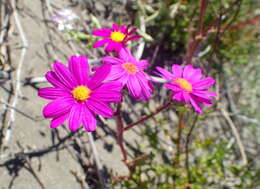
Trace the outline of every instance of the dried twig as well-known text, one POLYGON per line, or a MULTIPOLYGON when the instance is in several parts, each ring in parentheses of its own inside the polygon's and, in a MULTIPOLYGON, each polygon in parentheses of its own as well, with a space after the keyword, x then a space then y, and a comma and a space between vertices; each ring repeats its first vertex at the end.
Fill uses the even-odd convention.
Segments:
POLYGON ((25 167, 33 176, 37 181, 42 189, 46 189, 46 188, 41 180, 39 176, 34 170, 29 160, 27 159, 25 159, 25 161, 28 167, 25 166, 25 167))
POLYGON ((190 184, 192 183, 189 163, 189 145, 191 138, 192 133, 195 127, 196 123, 198 119, 198 115, 196 115, 194 120, 191 126, 186 138, 185 149, 185 165, 187 173, 188 181, 189 185, 190 184))
POLYGON ((24 116, 34 121, 36 121, 36 119, 30 115, 25 113, 24 112, 20 110, 15 107, 14 107, 6 102, 5 102, 2 100, 0 100, 0 103, 3 104, 9 108, 14 110, 18 113, 19 113, 24 116))
MULTIPOLYGON (((5 159, 5 162, 9 161, 13 159, 19 158, 23 158, 30 157, 28 158, 37 157, 43 155, 47 153, 52 152, 56 150, 63 144, 68 140, 72 138, 77 132, 72 132, 70 133, 64 137, 60 139, 58 143, 52 145, 42 149, 35 150, 31 150, 23 151, 15 153, 3 154, 0 155, 0 160, 5 159)), ((4 164, 5 163, 1 164, 0 165, 0 166, 4 164)))
POLYGON ((228 123, 228 124, 231 128, 233 134, 236 139, 240 152, 242 157, 243 165, 247 165, 248 163, 247 157, 245 151, 245 149, 242 143, 238 130, 237 131, 236 127, 233 122, 228 113, 225 109, 221 108, 221 112, 224 118, 225 118, 228 123))
MULTIPOLYGON (((28 42, 22 27, 20 19, 16 9, 16 0, 12 0, 11 4, 13 9, 13 13, 16 25, 20 34, 22 43, 22 50, 19 62, 17 68, 15 83, 14 99, 11 105, 12 107, 16 107, 18 103, 19 96, 21 96, 21 73, 22 67, 25 59, 26 51, 27 53, 28 42)), ((6 134, 4 139, 6 143, 7 142, 8 142, 11 136, 12 132, 12 125, 15 120, 15 109, 11 109, 10 114, 10 118, 7 125, 7 129, 6 134)))

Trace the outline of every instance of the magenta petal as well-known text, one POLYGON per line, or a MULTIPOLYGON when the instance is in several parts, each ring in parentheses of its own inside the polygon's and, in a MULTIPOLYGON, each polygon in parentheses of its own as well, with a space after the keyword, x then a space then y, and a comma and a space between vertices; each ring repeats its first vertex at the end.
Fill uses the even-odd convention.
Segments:
POLYGON ((69 116, 69 113, 65 113, 65 114, 58 117, 52 119, 50 126, 52 128, 56 128, 65 122, 69 116))
POLYGON ((45 106, 43 110, 43 114, 45 118, 51 118, 58 117, 70 111, 71 106, 72 108, 73 103, 73 99, 71 98, 61 97, 63 98, 59 98, 49 103, 45 106))
POLYGON ((106 118, 112 117, 113 115, 113 111, 111 107, 110 107, 105 103, 96 99, 91 96, 86 103, 87 107, 95 113, 102 116, 106 118))
MULTIPOLYGON (((210 91, 197 91, 197 90, 193 92, 191 92, 195 94, 195 95, 199 93, 201 95, 208 96, 212 96, 216 97, 218 95, 214 92, 210 91)), ((199 96, 199 95, 198 94, 198 96, 199 96)))
POLYGON ((100 85, 108 75, 111 69, 111 65, 105 64, 107 65, 104 65, 98 68, 97 70, 91 78, 88 83, 89 84, 87 84, 90 89, 94 89, 100 86, 100 85))
POLYGON ((171 89, 172 91, 177 92, 182 91, 182 89, 177 85, 170 83, 169 84, 165 84, 164 87, 171 89))
POLYGON ((116 52, 119 52, 123 47, 123 43, 119 42, 114 42, 114 48, 116 52))
POLYGON ((211 99, 207 99, 192 95, 193 100, 198 103, 200 103, 206 106, 212 106, 213 104, 211 101, 211 99))
POLYGON ((112 56, 107 56, 103 58, 102 57, 102 62, 109 64, 122 64, 125 62, 120 59, 112 56))
POLYGON ((99 99, 99 101, 106 102, 106 103, 119 102, 122 100, 122 95, 118 92, 113 91, 109 90, 105 91, 106 90, 94 90, 96 91, 92 92, 91 97, 97 99, 99 99))
POLYGON ((182 69, 180 65, 174 64, 172 67, 172 72, 175 78, 181 78, 182 77, 182 73, 183 73, 182 69))
POLYGON ((114 50, 114 42, 110 40, 108 43, 108 44, 105 49, 106 53, 108 54, 114 50))
POLYGON ((94 43, 93 48, 97 48, 104 45, 105 44, 110 42, 112 40, 108 39, 104 39, 100 40, 94 43))
POLYGON ((120 82, 121 82, 123 86, 125 86, 129 79, 130 75, 130 74, 122 72, 125 73, 120 77, 121 78, 116 80, 120 82))
POLYGON ((133 28, 128 34, 129 35, 131 35, 137 31, 137 28, 133 28))
POLYGON ((94 30, 92 33, 92 35, 98 36, 101 37, 110 37, 110 35, 112 31, 109 29, 105 28, 101 28, 101 29, 94 30))
POLYGON ((192 97, 190 97, 190 101, 195 110, 200 114, 202 114, 203 113, 201 108, 195 101, 192 97))
POLYGON ((140 98, 141 92, 142 90, 140 85, 135 75, 129 75, 129 78, 127 83, 127 87, 133 97, 138 98, 140 98))
POLYGON ((110 81, 117 80, 120 82, 123 82, 121 81, 124 74, 127 74, 125 70, 122 68, 121 64, 119 65, 115 65, 111 66, 111 68, 110 72, 106 78, 106 80, 110 81))
POLYGON ((76 131, 79 127, 82 121, 82 108, 83 104, 77 103, 76 103, 72 106, 69 116, 69 129, 72 131, 76 131))
POLYGON ((123 86, 120 82, 115 81, 111 81, 103 84, 97 89, 94 91, 107 91, 120 92, 122 90, 123 86))
POLYGON ((139 83, 142 90, 141 94, 140 98, 141 96, 141 99, 146 100, 148 100, 150 97, 153 90, 153 88, 149 81, 147 79, 144 73, 142 72, 140 72, 135 75, 139 76, 137 78, 139 83))
POLYGON ((186 104, 189 104, 190 100, 190 95, 186 92, 181 93, 183 94, 183 98, 186 104))
POLYGON ((200 69, 195 69, 191 68, 193 69, 188 68, 187 70, 186 68, 186 72, 184 71, 183 75, 184 75, 183 77, 187 79, 187 80, 193 84, 200 80, 201 76, 202 78, 202 73, 200 69))
POLYGON ((118 24, 113 24, 112 27, 114 31, 118 31, 119 29, 118 24))
POLYGON ((172 96, 173 101, 174 100, 176 100, 180 102, 184 99, 183 98, 182 92, 178 92, 176 93, 172 96))
POLYGON ((70 71, 74 76, 77 80, 79 85, 85 85, 87 82, 89 78, 89 66, 87 58, 83 56, 71 56, 70 60, 69 61, 69 69, 70 71))
POLYGON ((137 35, 135 35, 135 36, 127 38, 127 40, 134 40, 139 39, 143 36, 137 35))
POLYGON ((190 79, 193 83, 199 81, 202 76, 202 72, 201 69, 195 69, 194 73, 190 78, 190 79))
POLYGON ((55 87, 64 88, 66 88, 59 79, 55 73, 56 72, 50 71, 48 72, 47 72, 45 76, 48 81, 55 87))
POLYGON ((82 122, 84 127, 87 132, 92 132, 96 130, 96 119, 92 112, 90 112, 86 106, 83 106, 82 111, 83 109, 82 118, 82 122))
POLYGON ((66 92, 67 91, 60 89, 62 88, 58 88, 46 87, 48 88, 43 88, 39 89, 38 94, 41 97, 47 99, 54 100, 60 97, 65 97, 63 96, 69 97, 71 96, 70 93, 66 92))
POLYGON ((121 27, 120 25, 120 32, 122 33, 126 33, 126 28, 123 24, 121 27))
POLYGON ((172 81, 174 77, 173 74, 172 74, 168 71, 162 68, 157 66, 156 69, 160 72, 159 75, 163 78, 169 81, 172 81))
POLYGON ((215 80, 213 78, 209 77, 208 78, 200 79, 202 80, 198 81, 197 82, 193 84, 193 88, 199 90, 200 90, 211 87, 215 82, 215 80))
POLYGON ((194 74, 195 70, 196 69, 193 69, 192 65, 188 65, 184 67, 183 74, 183 78, 190 79, 190 77, 194 74))
POLYGON ((61 63, 57 62, 55 64, 54 62, 53 68, 54 66, 54 70, 57 76, 62 83, 67 87, 71 89, 75 87, 76 86, 76 82, 73 76, 69 71, 67 67, 61 63))
POLYGON ((149 62, 146 60, 140 60, 141 61, 137 61, 135 64, 138 66, 139 70, 145 70, 148 66, 149 62))
POLYGON ((192 94, 201 98, 202 98, 206 99, 211 100, 212 98, 205 94, 206 93, 203 93, 207 91, 193 91, 192 94))
POLYGON ((135 60, 130 51, 128 48, 122 48, 119 52, 118 54, 119 58, 124 60, 126 62, 132 62, 130 61, 135 60))

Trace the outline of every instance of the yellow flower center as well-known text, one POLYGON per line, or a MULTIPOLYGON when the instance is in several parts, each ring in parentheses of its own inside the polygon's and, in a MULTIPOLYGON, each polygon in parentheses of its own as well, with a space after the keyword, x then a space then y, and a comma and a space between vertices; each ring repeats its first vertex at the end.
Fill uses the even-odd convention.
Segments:
POLYGON ((127 72, 131 74, 135 74, 138 70, 137 66, 131 63, 125 63, 123 64, 122 65, 122 66, 127 72))
POLYGON ((122 42, 124 39, 126 35, 120 32, 112 32, 110 36, 113 41, 118 42, 122 42))
POLYGON ((88 87, 83 86, 79 86, 75 88, 72 91, 73 98, 78 101, 82 102, 88 99, 90 95, 91 91, 88 87))
POLYGON ((184 90, 188 92, 191 92, 192 90, 192 86, 190 82, 189 83, 186 79, 180 78, 178 78, 174 80, 175 82, 179 84, 180 87, 184 90))

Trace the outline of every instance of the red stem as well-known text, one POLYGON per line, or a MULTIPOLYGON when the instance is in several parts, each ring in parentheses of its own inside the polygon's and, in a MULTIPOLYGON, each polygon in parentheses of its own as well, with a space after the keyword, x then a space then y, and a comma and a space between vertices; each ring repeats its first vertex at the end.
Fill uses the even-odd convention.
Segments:
POLYGON ((199 20, 198 29, 198 33, 196 34, 201 35, 202 35, 203 31, 203 25, 206 11, 208 4, 208 0, 201 0, 200 13, 199 20))
POLYGON ((194 39, 192 39, 190 45, 189 43, 188 49, 186 55, 186 63, 189 64, 191 63, 192 59, 193 56, 196 50, 203 38, 203 27, 205 15, 209 0, 201 0, 200 3, 200 13, 199 17, 198 28, 194 39))
POLYGON ((171 99, 167 104, 164 105, 159 108, 154 112, 148 115, 142 117, 142 118, 135 122, 129 125, 124 128, 124 131, 128 130, 137 125, 152 117, 165 109, 169 108, 172 103, 171 99))
POLYGON ((123 161, 126 162, 127 160, 127 153, 124 147, 123 140, 123 134, 124 128, 123 121, 121 115, 121 106, 122 106, 121 102, 119 102, 117 108, 116 115, 115 113, 117 120, 117 142, 120 147, 121 151, 123 155, 123 161))

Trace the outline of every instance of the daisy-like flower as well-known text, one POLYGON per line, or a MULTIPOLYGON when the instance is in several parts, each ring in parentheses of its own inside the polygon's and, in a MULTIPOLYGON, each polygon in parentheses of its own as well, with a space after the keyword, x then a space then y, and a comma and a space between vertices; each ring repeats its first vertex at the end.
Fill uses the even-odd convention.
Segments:
POLYGON ((110 71, 111 66, 107 65, 102 66, 95 72, 93 76, 89 76, 89 65, 87 59, 82 56, 73 56, 68 60, 69 68, 59 62, 54 63, 53 66, 54 71, 50 71, 46 73, 46 79, 54 86, 52 87, 43 88, 39 90, 38 95, 43 98, 53 100, 44 107, 43 114, 45 118, 52 118, 50 126, 52 128, 56 128, 68 119, 68 123, 70 131, 76 131, 82 123, 86 131, 90 132, 96 130, 96 122, 95 113, 106 118, 113 116, 113 110, 107 103, 118 102, 122 99, 120 92, 122 85, 120 82, 110 82, 104 83, 103 81, 107 76, 110 71))
POLYGON ((104 37, 105 39, 100 40, 95 43, 93 47, 96 48, 97 48, 106 44, 107 42, 107 45, 105 49, 107 53, 110 53, 112 51, 114 51, 119 52, 125 45, 127 41, 138 39, 142 36, 138 35, 132 35, 136 32, 137 28, 133 28, 133 29, 129 31, 129 26, 125 26, 123 25, 119 27, 117 24, 113 24, 112 27, 112 29, 104 28, 98 29, 93 31, 92 34, 99 37, 104 37))
POLYGON ((172 68, 172 73, 160 67, 156 67, 156 68, 159 72, 157 74, 167 81, 168 81, 168 83, 164 85, 167 89, 168 88, 173 91, 173 94, 172 99, 179 101, 183 101, 187 104, 191 104, 198 113, 200 114, 204 113, 202 111, 201 104, 207 106, 213 105, 211 101, 212 99, 213 98, 209 96, 217 96, 215 92, 207 91, 206 89, 212 86, 215 82, 214 78, 209 77, 205 78, 200 78, 202 77, 202 73, 200 69, 195 69, 191 66, 193 65, 188 65, 183 68, 181 66, 177 65, 173 65, 172 68))
POLYGON ((123 48, 118 54, 118 58, 110 56, 106 56, 101 60, 106 64, 110 64, 112 65, 111 70, 109 74, 106 79, 106 80, 117 81, 121 82, 125 87, 125 84, 133 97, 145 100, 148 100, 151 95, 152 91, 153 93, 153 88, 150 81, 148 80, 149 78, 148 74, 146 74, 143 70, 147 68, 148 62, 145 60, 137 60, 133 57, 131 53, 127 48, 123 48))

